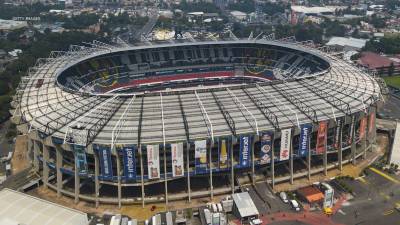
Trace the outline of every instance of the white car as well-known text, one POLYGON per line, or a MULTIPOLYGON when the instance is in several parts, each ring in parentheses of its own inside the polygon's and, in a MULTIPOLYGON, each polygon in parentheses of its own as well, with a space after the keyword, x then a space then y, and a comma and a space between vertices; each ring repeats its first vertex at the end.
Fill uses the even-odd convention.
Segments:
POLYGON ((295 211, 300 211, 300 207, 298 202, 295 200, 290 200, 292 206, 294 210, 295 208, 295 211))
POLYGON ((285 203, 288 203, 289 201, 286 193, 284 192, 280 192, 279 197, 280 195, 281 200, 285 203))
POLYGON ((255 219, 250 221, 250 225, 261 225, 263 221, 260 219, 255 219))

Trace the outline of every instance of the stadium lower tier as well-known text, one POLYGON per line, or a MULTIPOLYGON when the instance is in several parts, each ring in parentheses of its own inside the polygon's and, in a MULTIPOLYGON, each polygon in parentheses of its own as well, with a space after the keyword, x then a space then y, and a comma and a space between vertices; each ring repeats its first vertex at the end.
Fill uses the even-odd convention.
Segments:
POLYGON ((144 145, 128 145, 112 146, 92 144, 87 147, 63 144, 56 138, 52 138, 52 143, 40 139, 40 133, 30 134, 28 149, 32 154, 35 170, 41 171, 45 186, 54 189, 59 195, 63 194, 75 198, 76 202, 82 200, 103 203, 123 204, 143 202, 156 202, 217 195, 235 191, 240 184, 238 177, 250 175, 253 181, 266 179, 273 187, 276 182, 291 182, 295 179, 322 172, 326 174, 328 169, 337 168, 341 170, 345 163, 354 162, 359 157, 363 157, 376 141, 375 109, 369 109, 370 113, 362 113, 349 117, 343 117, 328 121, 323 121, 316 124, 305 124, 298 127, 238 136, 220 137, 213 140, 195 140, 191 142, 144 145))

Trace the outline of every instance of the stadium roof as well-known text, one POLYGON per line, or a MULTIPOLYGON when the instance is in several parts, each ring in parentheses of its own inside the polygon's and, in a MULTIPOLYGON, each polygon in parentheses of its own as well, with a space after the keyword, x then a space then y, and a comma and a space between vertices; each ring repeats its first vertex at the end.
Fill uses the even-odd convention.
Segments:
POLYGON ((317 49, 312 49, 302 43, 293 43, 271 40, 253 40, 214 41, 154 44, 143 46, 105 46, 90 48, 80 48, 67 53, 53 53, 49 59, 40 60, 31 71, 31 75, 23 78, 13 104, 16 109, 13 116, 19 116, 29 125, 26 132, 35 129, 47 135, 62 139, 71 134, 90 137, 90 143, 105 144, 144 144, 194 140, 242 134, 257 133, 261 131, 298 126, 305 123, 311 123, 347 115, 363 110, 380 99, 381 95, 378 83, 367 73, 344 61, 317 49), (245 44, 260 44, 280 46, 290 49, 295 49, 322 57, 330 62, 330 68, 319 75, 300 79, 293 79, 247 85, 189 89, 175 92, 165 91, 157 93, 124 96, 116 94, 106 96, 84 95, 65 91, 56 82, 56 78, 60 71, 83 60, 106 54, 129 51, 137 49, 147 49, 172 46, 228 45, 236 43, 245 44), (43 82, 40 88, 36 87, 39 79, 43 82), (73 129, 77 124, 84 129, 73 129))
POLYGON ((0 193, 0 203, 1 207, 0 212, 0 225, 19 225, 23 224, 30 225, 88 225, 88 219, 86 214, 72 209, 68 208, 19 192, 8 189, 3 189, 0 193))

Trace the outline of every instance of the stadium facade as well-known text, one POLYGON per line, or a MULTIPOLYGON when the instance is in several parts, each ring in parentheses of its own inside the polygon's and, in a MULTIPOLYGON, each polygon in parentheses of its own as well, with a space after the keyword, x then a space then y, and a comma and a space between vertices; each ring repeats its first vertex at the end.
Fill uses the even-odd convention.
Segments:
POLYGON ((258 179, 267 180, 273 187, 276 182, 288 182, 317 173, 327 174, 327 170, 334 168, 342 169, 342 165, 364 157, 376 141, 375 117, 378 104, 382 98, 380 82, 366 72, 323 50, 310 47, 308 42, 301 43, 281 40, 252 39, 236 40, 172 42, 155 43, 139 46, 120 45, 112 46, 95 41, 90 47, 73 46, 68 52, 52 52, 49 58, 39 59, 37 63, 22 80, 13 102, 13 119, 21 133, 29 135, 28 150, 32 155, 34 168, 42 174, 44 185, 56 191, 59 196, 64 195, 80 200, 118 204, 155 202, 208 196, 235 191, 237 175, 249 174, 253 183, 258 179), (225 178, 230 182, 227 186, 217 186, 225 178))

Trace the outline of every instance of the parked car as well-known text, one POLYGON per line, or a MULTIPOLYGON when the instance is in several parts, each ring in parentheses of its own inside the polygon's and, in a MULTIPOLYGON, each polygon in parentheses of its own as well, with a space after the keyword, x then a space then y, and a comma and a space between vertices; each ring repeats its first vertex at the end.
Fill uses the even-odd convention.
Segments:
POLYGON ((284 192, 280 192, 279 197, 280 195, 281 200, 285 203, 288 203, 289 202, 287 194, 284 192))
POLYGON ((295 211, 300 211, 300 207, 298 202, 295 200, 290 200, 290 202, 292 206, 295 211))

